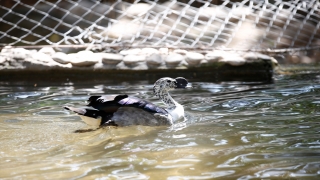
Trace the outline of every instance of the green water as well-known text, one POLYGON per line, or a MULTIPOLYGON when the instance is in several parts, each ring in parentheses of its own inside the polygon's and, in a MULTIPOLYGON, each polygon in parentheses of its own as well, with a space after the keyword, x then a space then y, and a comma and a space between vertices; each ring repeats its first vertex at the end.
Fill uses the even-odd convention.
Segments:
POLYGON ((145 81, 135 82, 121 82, 111 81, 82 83, 70 82, 51 83, 45 82, 0 82, 0 179, 167 179, 171 180, 182 179, 320 179, 320 71, 315 70, 309 71, 305 69, 288 75, 275 75, 274 83, 266 84, 255 82, 227 82, 217 83, 194 81, 190 79, 194 89, 172 91, 174 99, 184 105, 188 118, 188 122, 172 127, 149 127, 143 126, 121 127, 116 128, 110 127, 86 133, 73 133, 77 130, 91 128, 81 121, 79 117, 61 108, 66 105, 79 106, 84 105, 89 95, 110 94, 130 94, 146 99, 156 104, 163 105, 152 95, 152 82, 145 81))

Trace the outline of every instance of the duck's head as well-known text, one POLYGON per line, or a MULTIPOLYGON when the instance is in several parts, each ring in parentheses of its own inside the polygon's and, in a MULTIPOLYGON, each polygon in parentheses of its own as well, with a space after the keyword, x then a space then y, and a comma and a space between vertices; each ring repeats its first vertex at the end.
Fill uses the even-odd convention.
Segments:
POLYGON ((167 91, 179 88, 186 88, 188 86, 188 82, 185 78, 181 77, 178 77, 174 79, 173 78, 165 77, 160 79, 155 82, 154 87, 153 89, 155 94, 158 95, 159 92, 162 91, 167 91))

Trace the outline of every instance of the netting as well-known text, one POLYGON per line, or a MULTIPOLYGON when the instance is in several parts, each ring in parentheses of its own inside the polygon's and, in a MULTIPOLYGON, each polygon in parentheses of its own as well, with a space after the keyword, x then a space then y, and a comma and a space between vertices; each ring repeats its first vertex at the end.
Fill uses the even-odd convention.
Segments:
POLYGON ((220 0, 206 1, 202 0, 144 1, 128 1, 115 0, 111 1, 95 0, 0 0, 0 46, 10 45, 15 46, 58 45, 92 47, 100 46, 106 49, 111 48, 115 49, 124 47, 161 47, 202 49, 207 48, 220 48, 261 50, 288 48, 314 49, 320 46, 320 3, 316 0, 294 0, 290 1, 272 0, 245 0, 241 1, 231 0, 220 0))

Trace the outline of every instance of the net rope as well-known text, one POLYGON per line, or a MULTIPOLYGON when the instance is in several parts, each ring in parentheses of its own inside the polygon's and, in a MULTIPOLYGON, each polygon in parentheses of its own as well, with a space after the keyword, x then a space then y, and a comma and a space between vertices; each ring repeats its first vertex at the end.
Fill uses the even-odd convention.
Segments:
POLYGON ((320 4, 318 0, 293 0, 289 1, 275 0, 244 0, 240 1, 230 0, 217 0, 213 1, 193 0, 152 1, 148 0, 140 1, 136 0, 128 1, 114 0, 110 1, 96 0, 15 0, 10 1, 0 0, 0 46, 40 46, 49 45, 95 47, 111 48, 136 47, 161 47, 202 49, 211 48, 222 48, 236 50, 259 50, 266 51, 272 49, 276 51, 289 48, 297 50, 302 49, 318 49, 320 42, 320 4))

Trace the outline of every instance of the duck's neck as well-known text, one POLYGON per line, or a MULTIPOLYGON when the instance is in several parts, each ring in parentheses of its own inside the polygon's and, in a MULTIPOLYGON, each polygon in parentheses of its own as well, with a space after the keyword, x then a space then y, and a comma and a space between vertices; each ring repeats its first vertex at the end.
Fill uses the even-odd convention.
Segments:
POLYGON ((168 91, 166 90, 161 90, 163 91, 159 91, 158 96, 163 102, 163 103, 167 105, 168 109, 172 110, 176 108, 178 104, 170 95, 168 91))
POLYGON ((167 109, 168 113, 171 115, 172 119, 173 123, 174 122, 184 117, 184 110, 183 106, 178 103, 172 98, 168 92, 169 91, 160 91, 159 96, 160 99, 166 104, 168 108, 167 109))

